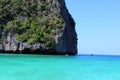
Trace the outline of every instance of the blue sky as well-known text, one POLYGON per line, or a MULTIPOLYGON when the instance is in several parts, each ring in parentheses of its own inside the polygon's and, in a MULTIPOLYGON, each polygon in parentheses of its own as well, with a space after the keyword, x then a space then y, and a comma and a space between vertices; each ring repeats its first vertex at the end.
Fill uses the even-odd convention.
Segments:
POLYGON ((76 23, 76 29, 78 36, 78 50, 79 54, 107 54, 120 55, 120 0, 65 0, 66 2, 67 7, 70 13, 74 19, 76 23))

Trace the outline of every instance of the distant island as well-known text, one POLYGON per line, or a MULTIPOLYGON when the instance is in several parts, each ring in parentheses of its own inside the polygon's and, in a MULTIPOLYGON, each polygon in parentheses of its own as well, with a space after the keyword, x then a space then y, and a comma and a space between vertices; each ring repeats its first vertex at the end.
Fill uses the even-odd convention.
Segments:
POLYGON ((62 54, 66 54, 73 55, 77 54, 77 35, 75 29, 75 23, 73 19, 69 13, 66 7, 65 1, 63 0, 0 0, 0 53, 7 53, 5 52, 11 53, 15 53, 20 54, 18 53, 41 54, 53 54, 57 55, 62 54))

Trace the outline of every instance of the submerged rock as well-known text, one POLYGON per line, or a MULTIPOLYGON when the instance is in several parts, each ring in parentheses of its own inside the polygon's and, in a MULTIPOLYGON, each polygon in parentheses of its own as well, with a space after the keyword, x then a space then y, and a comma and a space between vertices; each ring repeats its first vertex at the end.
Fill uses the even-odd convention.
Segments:
POLYGON ((4 8, 1 6, 6 6, 13 4, 9 10, 9 6, 8 8, 8 12, 9 14, 8 16, 6 12, 1 18, 0 16, 0 31, 1 39, 0 48, 1 52, 23 53, 45 54, 57 54, 55 55, 62 54, 66 54, 73 55, 77 54, 77 35, 75 29, 75 23, 73 19, 69 13, 66 7, 65 2, 64 0, 45 0, 47 1, 41 0, 32 0, 24 2, 23 0, 20 4, 20 1, 22 0, 19 0, 15 3, 21 5, 21 7, 17 7, 13 5, 16 4, 11 1, 13 0, 9 1, 7 2, 9 3, 3 4, 4 2, 0 1, 1 7, 0 5, 1 10, 3 10, 2 12, 0 10, 0 15, 1 13, 6 11, 5 10, 1 8, 4 8), (13 11, 15 7, 16 12, 13 12, 13 11), (32 6, 30 5, 28 4, 32 4, 32 6), (28 12, 25 11, 29 10, 28 11, 28 12), (32 3, 29 2, 31 1, 32 3), (26 8, 21 8, 24 7, 26 8), (26 9, 28 10, 23 10, 26 9), (28 7, 29 5, 29 9, 28 7))

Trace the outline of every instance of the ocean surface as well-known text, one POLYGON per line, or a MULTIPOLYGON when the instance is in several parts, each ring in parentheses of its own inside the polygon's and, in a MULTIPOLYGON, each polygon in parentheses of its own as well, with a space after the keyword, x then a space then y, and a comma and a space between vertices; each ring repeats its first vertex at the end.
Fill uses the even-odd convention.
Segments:
POLYGON ((120 56, 85 56, 81 55, 73 56, 61 56, 43 55, 28 55, 4 54, 0 54, 0 80, 120 80, 120 56))

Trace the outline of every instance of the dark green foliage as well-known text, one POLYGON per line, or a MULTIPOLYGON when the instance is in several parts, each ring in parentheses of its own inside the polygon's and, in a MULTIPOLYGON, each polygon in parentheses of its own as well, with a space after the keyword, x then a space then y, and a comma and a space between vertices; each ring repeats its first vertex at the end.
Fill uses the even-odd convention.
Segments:
POLYGON ((37 0, 0 0, 0 26, 3 30, 3 35, 5 35, 10 31, 14 32, 18 41, 26 42, 30 44, 33 44, 38 42, 43 43, 49 48, 49 47, 54 46, 55 43, 54 36, 56 32, 56 29, 62 30, 64 22, 64 21, 60 14, 60 10, 59 9, 53 12, 52 13, 51 8, 52 0, 40 0, 40 2, 37 2, 37 0))

